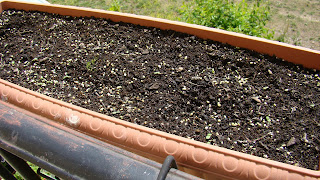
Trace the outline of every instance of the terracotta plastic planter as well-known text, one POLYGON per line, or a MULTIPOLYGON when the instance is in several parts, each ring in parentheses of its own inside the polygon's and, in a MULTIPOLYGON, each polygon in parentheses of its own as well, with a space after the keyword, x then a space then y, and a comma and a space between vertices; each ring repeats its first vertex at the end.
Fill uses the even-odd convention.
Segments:
MULTIPOLYGON (((36 116, 42 116, 56 122, 61 123, 114 145, 159 162, 162 162, 167 155, 173 155, 176 159, 181 170, 206 179, 320 179, 320 171, 315 171, 265 159, 210 145, 155 130, 134 124, 101 114, 51 98, 0 79, 0 97, 2 101, 6 101, 25 110, 28 114, 36 116)), ((72 16, 92 16, 110 19, 113 21, 121 21, 135 24, 173 30, 192 34, 202 38, 210 39, 236 46, 254 50, 263 53, 277 56, 291 62, 304 65, 306 67, 320 69, 320 51, 290 45, 283 43, 268 40, 201 26, 155 18, 122 13, 67 6, 44 4, 25 3, 12 1, 3 1, 0 6, 1 10, 12 9, 35 10, 72 16)))

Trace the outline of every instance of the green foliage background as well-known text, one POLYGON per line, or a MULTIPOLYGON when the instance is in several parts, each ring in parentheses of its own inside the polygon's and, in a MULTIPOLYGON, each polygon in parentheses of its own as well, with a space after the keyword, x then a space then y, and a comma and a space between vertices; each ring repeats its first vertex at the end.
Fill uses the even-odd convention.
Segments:
POLYGON ((264 37, 270 39, 273 37, 273 32, 266 27, 266 22, 270 19, 268 2, 264 2, 262 6, 261 0, 257 0, 248 4, 248 2, 244 0, 240 2, 236 2, 228 0, 196 0, 191 2, 186 3, 182 6, 180 11, 182 16, 180 20, 190 23, 213 27, 230 31, 242 33, 253 36, 264 37))

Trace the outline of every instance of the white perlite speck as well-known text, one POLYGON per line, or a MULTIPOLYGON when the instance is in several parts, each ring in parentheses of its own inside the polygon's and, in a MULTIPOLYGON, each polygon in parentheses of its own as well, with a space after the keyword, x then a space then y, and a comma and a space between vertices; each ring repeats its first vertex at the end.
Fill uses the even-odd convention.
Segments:
POLYGON ((78 126, 78 125, 80 122, 80 120, 78 116, 71 114, 67 119, 66 117, 66 121, 69 125, 74 126, 78 126))

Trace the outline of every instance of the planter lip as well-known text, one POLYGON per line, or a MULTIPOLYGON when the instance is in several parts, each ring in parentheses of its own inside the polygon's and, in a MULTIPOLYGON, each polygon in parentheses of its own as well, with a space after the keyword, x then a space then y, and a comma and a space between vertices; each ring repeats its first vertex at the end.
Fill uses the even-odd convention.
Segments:
MULTIPOLYGON (((14 84, 4 80, 0 79, 0 99, 37 114, 79 130, 103 138, 108 142, 115 141, 114 143, 119 145, 123 142, 127 143, 132 146, 138 146, 140 152, 158 152, 160 157, 164 157, 164 154, 171 154, 178 157, 178 162, 183 165, 189 168, 194 165, 199 165, 196 169, 209 174, 211 169, 221 171, 227 176, 240 174, 246 180, 248 177, 260 179, 259 169, 269 169, 268 174, 262 174, 266 177, 295 177, 306 176, 309 178, 320 178, 320 171, 316 171, 270 160, 250 155, 220 147, 210 145, 138 125, 92 111, 49 97, 14 84), (177 149, 172 149, 171 146, 176 146, 177 149), (220 161, 218 162, 211 162, 213 160, 220 161), (232 165, 237 161, 237 165, 232 165), (157 142, 151 142, 152 139, 157 142), (282 175, 273 175, 275 173, 282 175), (191 165, 187 164, 191 161, 191 165)), ((207 31, 221 35, 229 35, 228 39, 232 37, 247 39, 261 43, 266 43, 280 47, 290 48, 295 50, 304 52, 320 59, 320 51, 313 50, 288 44, 245 35, 207 27, 162 19, 111 11, 97 10, 89 8, 79 8, 71 6, 67 6, 47 4, 43 4, 15 1, 2 1, 0 5, 1 10, 17 5, 21 7, 28 5, 25 10, 39 10, 44 7, 45 11, 51 8, 55 8, 51 11, 61 12, 56 9, 62 8, 66 10, 70 9, 78 11, 90 12, 91 14, 98 13, 97 17, 116 16, 120 16, 120 19, 131 17, 135 22, 148 21, 152 25, 158 22, 164 23, 166 25, 165 29, 171 26, 182 28, 191 28, 200 30, 200 32, 207 31)), ((319 61, 316 68, 320 68, 319 61)))

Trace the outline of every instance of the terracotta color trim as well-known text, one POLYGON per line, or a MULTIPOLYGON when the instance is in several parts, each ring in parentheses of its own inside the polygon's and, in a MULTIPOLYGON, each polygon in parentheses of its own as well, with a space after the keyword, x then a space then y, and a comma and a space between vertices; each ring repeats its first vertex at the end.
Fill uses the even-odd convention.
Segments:
MULTIPOLYGON (((210 145, 155 130, 134 124, 101 114, 54 99, 0 79, 0 96, 1 100, 8 102, 33 113, 47 118, 103 140, 110 143, 144 156, 161 162, 169 154, 175 156, 182 169, 192 174, 208 179, 218 178, 229 179, 320 179, 320 172, 285 164, 210 145)), ((141 16, 84 8, 80 8, 56 5, 48 5, 25 3, 10 1, 1 2, 1 9, 5 9, 12 8, 30 10, 38 10, 67 15, 96 16, 110 18, 152 26, 157 26, 164 25, 164 29, 179 28, 183 31, 194 32, 206 32, 215 37, 228 41, 249 42, 254 46, 260 45, 267 48, 270 52, 281 47, 289 51, 295 52, 294 55, 305 55, 303 60, 306 62, 311 59, 309 64, 305 64, 305 66, 316 64, 319 69, 320 52, 300 47, 296 47, 289 45, 261 39, 220 30, 171 21, 141 16)))

